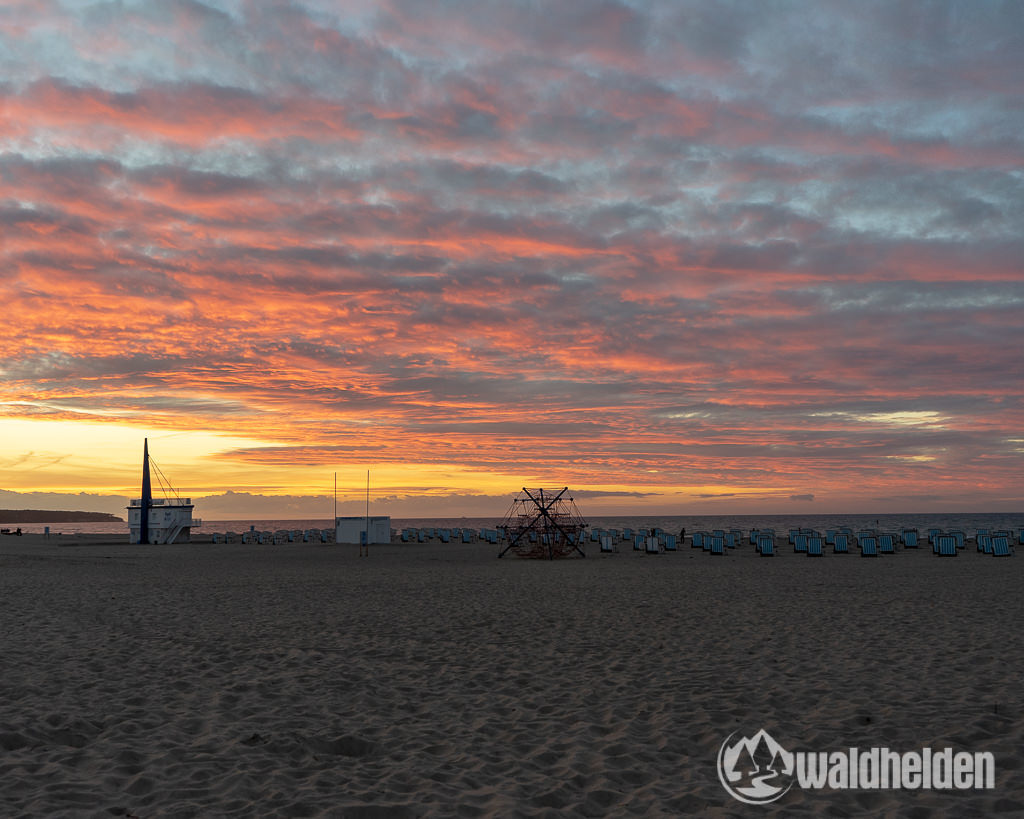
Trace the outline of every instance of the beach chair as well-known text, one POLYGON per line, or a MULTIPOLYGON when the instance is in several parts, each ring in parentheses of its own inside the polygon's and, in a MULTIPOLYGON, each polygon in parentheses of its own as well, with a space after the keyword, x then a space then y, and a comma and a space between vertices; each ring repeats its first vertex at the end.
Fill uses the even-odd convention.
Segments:
POLYGON ((957 540, 955 536, 948 534, 940 534, 935 537, 935 542, 934 551, 937 556, 957 556, 958 552, 957 545, 957 540))
POLYGON ((992 539, 992 556, 1012 556, 1010 545, 1010 541, 1009 537, 999 536, 992 539))
POLYGON ((834 544, 834 539, 836 532, 835 530, 826 530, 825 537, 825 544, 830 546, 834 544))
POLYGON ((774 556, 774 536, 767 534, 759 534, 756 547, 761 557, 774 556))
POLYGON ((664 536, 664 551, 677 551, 677 535, 668 534, 664 536))
POLYGON ((976 537, 977 550, 979 553, 992 554, 992 536, 987 534, 978 534, 976 537))
POLYGON ((808 537, 805 533, 797 532, 792 538, 792 542, 794 546, 794 551, 800 553, 806 553, 807 549, 807 541, 808 537))
POLYGON ((723 536, 712 536, 710 539, 709 549, 708 549, 711 554, 721 555, 725 554, 725 541, 723 536))
POLYGON ((880 553, 888 553, 890 554, 895 552, 895 539, 893 534, 882 534, 878 536, 878 548, 880 553))
POLYGON ((878 548, 877 539, 873 536, 867 536, 860 538, 859 543, 862 557, 877 557, 879 553, 878 548))
POLYGON ((849 552, 849 534, 844 532, 836 532, 833 539, 833 552, 836 554, 845 554, 849 552))
POLYGON ((956 549, 965 549, 966 535, 962 530, 951 530, 947 533, 952 536, 956 542, 956 549))
POLYGON ((919 534, 917 529, 904 529, 901 536, 903 543, 906 548, 917 548, 919 545, 918 538, 919 534))
POLYGON ((612 553, 615 551, 611 536, 607 534, 602 534, 600 537, 600 551, 603 553, 612 553))
POLYGON ((703 548, 704 544, 704 532, 694 532, 691 537, 691 548, 703 548))
POLYGON ((657 536, 648 536, 645 540, 645 554, 660 554, 659 542, 657 536))
POLYGON ((807 556, 823 556, 823 542, 821 537, 817 536, 811 536, 807 538, 806 545, 806 552, 807 556))

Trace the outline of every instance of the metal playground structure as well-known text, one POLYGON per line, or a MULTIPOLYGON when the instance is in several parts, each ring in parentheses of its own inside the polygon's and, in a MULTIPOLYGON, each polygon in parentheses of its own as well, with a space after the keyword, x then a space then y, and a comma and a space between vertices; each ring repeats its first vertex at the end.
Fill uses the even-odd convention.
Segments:
POLYGON ((522 496, 516 497, 500 526, 504 531, 507 544, 498 556, 500 558, 510 551, 523 558, 550 559, 569 557, 575 552, 581 557, 586 557, 583 549, 584 535, 587 524, 579 512, 567 487, 560 490, 528 489, 524 487, 522 496))

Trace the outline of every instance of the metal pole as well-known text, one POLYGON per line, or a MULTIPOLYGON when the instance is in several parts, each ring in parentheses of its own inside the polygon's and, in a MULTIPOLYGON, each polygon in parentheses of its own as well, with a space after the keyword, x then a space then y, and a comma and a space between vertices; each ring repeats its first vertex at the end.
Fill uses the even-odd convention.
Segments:
POLYGON ((143 475, 142 477, 139 544, 149 544, 149 512, 152 505, 152 498, 151 483, 149 466, 148 437, 144 441, 143 475))
POLYGON ((367 473, 366 502, 366 517, 365 521, 366 537, 366 556, 368 556, 369 547, 370 529, 369 503, 370 493, 370 471, 368 468, 367 473))

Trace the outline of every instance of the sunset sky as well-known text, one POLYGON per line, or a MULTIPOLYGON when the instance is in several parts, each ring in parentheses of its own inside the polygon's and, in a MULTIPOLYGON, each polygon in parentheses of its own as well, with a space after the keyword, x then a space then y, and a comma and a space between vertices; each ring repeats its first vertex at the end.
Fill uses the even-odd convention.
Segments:
POLYGON ((521 2, 510 0, 291 2, 18 2, 0 8, 0 508, 120 509, 137 490, 143 437, 161 468, 204 517, 328 517, 336 472, 342 512, 360 508, 368 468, 377 511, 399 516, 501 515, 520 486, 571 486, 583 513, 1010 511, 1022 508, 1024 442, 1024 2, 521 2))

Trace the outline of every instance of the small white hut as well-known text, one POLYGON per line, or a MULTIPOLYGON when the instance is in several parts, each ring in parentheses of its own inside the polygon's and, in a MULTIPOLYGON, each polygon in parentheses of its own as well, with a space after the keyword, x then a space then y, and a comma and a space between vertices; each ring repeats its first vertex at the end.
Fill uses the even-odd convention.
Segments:
POLYGON ((366 544, 373 544, 390 543, 391 535, 391 516, 361 516, 359 517, 336 517, 336 543, 344 543, 359 544, 363 542, 362 537, 369 523, 369 534, 366 544))

